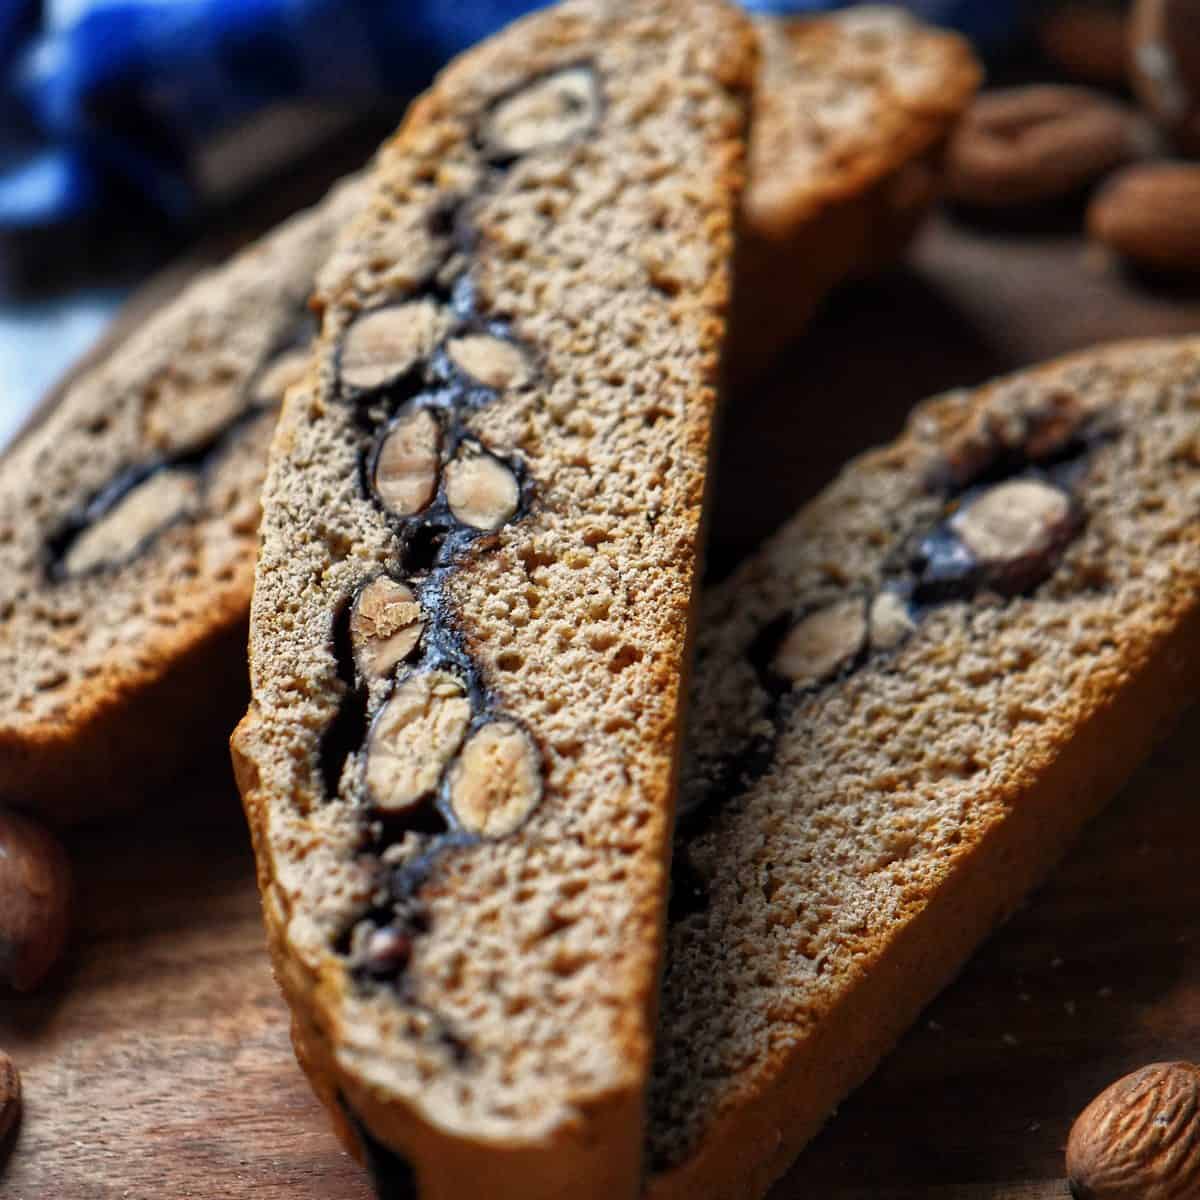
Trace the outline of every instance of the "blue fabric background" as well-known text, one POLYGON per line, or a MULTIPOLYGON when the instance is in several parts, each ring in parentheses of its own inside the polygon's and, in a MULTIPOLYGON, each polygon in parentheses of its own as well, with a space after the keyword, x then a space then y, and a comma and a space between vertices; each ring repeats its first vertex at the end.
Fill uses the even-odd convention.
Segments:
MULTIPOLYGON (((120 205, 149 208, 169 221, 186 218, 196 201, 187 170, 195 146, 269 102, 308 97, 352 101, 414 95, 442 62, 519 14, 540 6, 539 0, 0 0, 0 233, 46 226, 120 205)), ((1018 0, 912 0, 908 5, 928 19, 958 26, 985 43, 1005 37, 1011 29, 1018 0)), ((831 0, 745 0, 747 7, 770 12, 814 11, 838 6, 831 0)))

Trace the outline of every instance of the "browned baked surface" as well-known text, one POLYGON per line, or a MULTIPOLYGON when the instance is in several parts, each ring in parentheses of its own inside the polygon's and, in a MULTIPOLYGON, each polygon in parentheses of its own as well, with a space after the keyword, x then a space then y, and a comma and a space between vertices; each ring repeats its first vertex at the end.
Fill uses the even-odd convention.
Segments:
POLYGON ((295 218, 228 266, 205 276, 70 386, 57 408, 6 455, 0 479, 0 785, 7 798, 61 820, 93 814, 138 797, 149 781, 169 770, 183 750, 235 718, 233 706, 245 696, 243 645, 256 542, 258 500, 275 408, 311 325, 304 308, 314 273, 356 198, 352 184, 316 210, 295 218))
POLYGON ((888 265, 904 248, 940 192, 941 156, 946 140, 979 85, 980 68, 964 38, 926 26, 898 7, 869 5, 817 18, 760 18, 756 23, 763 49, 749 158, 750 174, 740 226, 731 344, 731 372, 739 381, 753 376, 805 323, 820 300, 835 284, 888 265))
POLYGON ((233 743, 256 851, 271 949, 303 1064, 353 1146, 355 1122, 407 1163, 423 1197, 629 1197, 637 1188, 661 944, 682 678, 756 42, 749 22, 718 0, 575 0, 526 19, 451 65, 380 154, 370 201, 317 278, 322 329, 307 386, 290 392, 273 445, 251 622, 252 706, 233 743))
POLYGON ((651 1107, 652 1196, 735 1198, 760 1195, 988 932, 1045 872, 1086 818, 1117 790, 1165 724, 1191 701, 1200 678, 1200 341, 1133 343, 1075 356, 968 393, 952 393, 917 408, 902 439, 857 461, 703 605, 676 853, 675 888, 651 1107))

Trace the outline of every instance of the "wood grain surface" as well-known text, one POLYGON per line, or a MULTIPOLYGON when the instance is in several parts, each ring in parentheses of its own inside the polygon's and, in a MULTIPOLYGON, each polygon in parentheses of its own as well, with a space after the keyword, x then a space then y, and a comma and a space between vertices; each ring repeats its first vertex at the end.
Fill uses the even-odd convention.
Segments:
MULTIPOLYGON (((286 1012, 270 977, 259 920, 251 854, 227 767, 181 766, 178 782, 131 819, 71 835, 79 888, 78 922, 70 958, 49 989, 31 997, 0 996, 0 1041, 23 1070, 28 1108, 0 1180, 3 1200, 241 1200, 368 1200, 369 1190, 358 1169, 337 1145, 289 1052, 286 1012)), ((776 1190, 772 1200, 1028 1200, 1065 1196, 1061 1151, 1073 1116, 1103 1084, 1149 1059, 1200 1056, 1200 716, 1195 711, 1089 832, 1043 890, 984 948, 864 1087, 850 1099, 776 1190)), ((846 455, 892 436, 915 400, 1105 338, 1200 330, 1200 297, 1131 280, 1066 233, 981 233, 941 220, 922 240, 908 269, 842 294, 761 384, 729 405, 719 471, 709 570, 719 576, 830 476, 846 455)))

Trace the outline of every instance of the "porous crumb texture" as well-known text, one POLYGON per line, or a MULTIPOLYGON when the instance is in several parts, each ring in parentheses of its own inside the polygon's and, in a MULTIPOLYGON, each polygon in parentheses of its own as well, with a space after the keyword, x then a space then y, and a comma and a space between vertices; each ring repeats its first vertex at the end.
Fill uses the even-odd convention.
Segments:
POLYGON ((296 347, 307 335, 304 305, 316 271, 354 204, 354 186, 345 186, 323 207, 293 220, 225 268, 204 277, 71 386, 50 417, 7 455, 0 470, 0 788, 11 802, 38 807, 59 818, 91 815, 133 792, 204 734, 204 714, 215 697, 245 673, 242 652, 267 447, 282 386, 296 375, 296 347))
POLYGON ((918 407, 900 441, 860 459, 703 605, 684 765, 672 919, 651 1101, 654 1197, 746 1197, 760 1194, 994 924, 1053 861, 1082 821, 1116 790, 1161 725, 1194 697, 1200 665, 1200 341, 1130 344, 1079 356, 967 393, 950 394, 918 407))
POLYGON ((741 218, 732 336, 733 369, 741 378, 750 374, 799 329, 823 295, 836 283, 886 265, 899 255, 939 194, 942 150, 951 130, 978 87, 981 72, 965 39, 924 25, 902 8, 867 5, 819 17, 760 17, 756 22, 762 54, 749 153, 749 180, 741 218))
POLYGON ((273 447, 251 626, 252 707, 235 738, 235 758, 252 827, 277 973, 295 1013, 297 1047, 320 1095, 342 1116, 409 1160, 423 1196, 457 1195, 486 1183, 491 1196, 624 1195, 635 1189, 660 953, 680 697, 711 421, 756 45, 750 23, 722 3, 579 0, 526 19, 449 67, 379 158, 373 198, 318 277, 323 324, 309 389, 291 393, 273 447))

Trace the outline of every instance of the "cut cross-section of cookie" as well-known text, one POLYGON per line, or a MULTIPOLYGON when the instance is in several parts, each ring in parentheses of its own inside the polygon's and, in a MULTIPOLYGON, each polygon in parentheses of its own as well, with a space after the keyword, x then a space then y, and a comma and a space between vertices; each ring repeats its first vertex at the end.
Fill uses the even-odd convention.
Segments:
POLYGON ((431 502, 437 490, 441 455, 441 431, 436 417, 428 409, 417 409, 399 418, 384 429, 374 456, 372 476, 375 493, 387 511, 399 516, 410 516, 417 513, 431 502))
POLYGON ((319 208, 295 217, 229 264, 204 276, 123 334, 67 385, 42 422, 21 438, 0 463, 0 757, 0 791, 63 822, 139 802, 186 762, 219 756, 245 699, 244 645, 266 455, 276 407, 286 389, 301 379, 313 325, 304 308, 316 272, 332 245, 334 230, 359 206, 359 183, 341 187, 319 208))
POLYGON ((312 299, 322 328, 306 384, 287 393, 268 478, 250 638, 253 702, 233 745, 257 850, 272 954, 293 1017, 298 1054, 354 1152, 401 1159, 422 1200, 459 1200, 485 1184, 492 1200, 633 1200, 641 1183, 644 1096, 653 1036, 649 1014, 659 969, 683 677, 755 48, 752 23, 723 0, 573 0, 534 14, 450 67, 377 160, 375 193, 340 243, 312 299), (648 242, 689 270, 685 292, 654 286, 642 253, 648 242), (384 324, 437 305, 426 332, 407 341, 384 324), (631 419, 639 395, 650 395, 672 420, 631 419), (376 601, 395 616, 398 644, 372 619, 376 601), (677 219, 665 221, 650 196, 669 197, 677 219), (406 593, 420 601, 415 638, 406 593))
MULTIPOLYGON (((1129 344, 1092 352, 918 407, 901 441, 849 464, 831 486, 704 602, 682 775, 688 809, 676 850, 679 901, 670 930, 651 1105, 649 1200, 757 1199, 992 928, 1046 872, 1084 821, 1108 799, 1200 687, 1200 462, 1182 452, 1199 419, 1200 339, 1129 344), (782 693, 748 652, 785 611, 804 612, 806 597, 821 597, 808 622, 823 618, 799 662, 826 673, 822 686, 782 693), (948 524, 983 566, 940 592, 920 598, 921 561, 908 550, 948 524), (1080 429, 1031 475, 1046 414, 1072 395, 1080 429), (1002 457, 978 456, 975 478, 961 476, 961 431, 1007 430, 1002 457), (1018 594, 997 595, 994 572, 1037 561, 1018 594), (843 600, 831 595, 828 562, 836 550, 843 600), (861 646, 863 595, 868 596, 870 640, 861 646)), ((814 1195, 800 1163, 787 1191, 814 1195)))
MULTIPOLYGON (((0 785, 65 819, 142 797, 153 778, 176 766, 181 739, 194 746, 200 730, 221 741, 244 677, 243 641, 236 628, 250 605, 249 562, 258 512, 252 476, 262 473, 269 426, 246 424, 226 441, 220 434, 248 403, 271 409, 306 372, 304 305, 332 232, 357 205, 353 184, 169 303, 67 390, 53 418, 0 463, 0 532, 0 591, 0 610, 14 614, 0 632, 0 664, 12 685, 0 729, 0 785), (93 633, 86 649, 65 633, 96 600, 86 582, 45 591, 38 601, 47 618, 37 619, 24 599, 43 582, 30 563, 62 564, 54 549, 78 534, 78 514, 132 469, 189 453, 202 443, 212 450, 200 482, 229 500, 203 506, 199 539, 170 539, 170 552, 135 555, 103 602, 113 639, 93 633)), ((851 12, 813 19, 764 18, 760 25, 764 55, 734 317, 739 336, 726 352, 732 374, 749 374, 798 329, 829 285, 896 252, 929 204, 940 142, 974 86, 976 70, 964 43, 907 17, 851 12)), ((545 384, 552 404, 554 387, 534 353, 489 323, 455 330, 444 301, 467 260, 463 200, 492 168, 484 162, 446 164, 437 204, 393 230, 392 252, 365 269, 429 289, 427 294, 381 294, 345 328, 344 399, 373 403, 402 381, 434 343, 461 377, 496 392, 545 384)), ((553 155, 583 152, 610 110, 607 95, 584 84, 589 61, 554 64, 545 76, 511 80, 512 91, 488 97, 478 122, 505 125, 527 146, 552 126, 568 140, 538 149, 529 166, 554 165, 553 155)), ((657 264, 693 263, 660 234, 688 216, 670 171, 646 189, 655 227, 643 241, 657 264)), ((548 194, 541 210, 513 238, 521 246, 563 199, 548 194)), ((521 450, 507 431, 489 441, 506 460, 521 450)), ((331 279, 357 260, 349 246, 329 266, 331 279)), ((525 168, 510 146, 502 164, 525 168)), ((696 278, 684 291, 702 290, 703 255, 696 278)))

